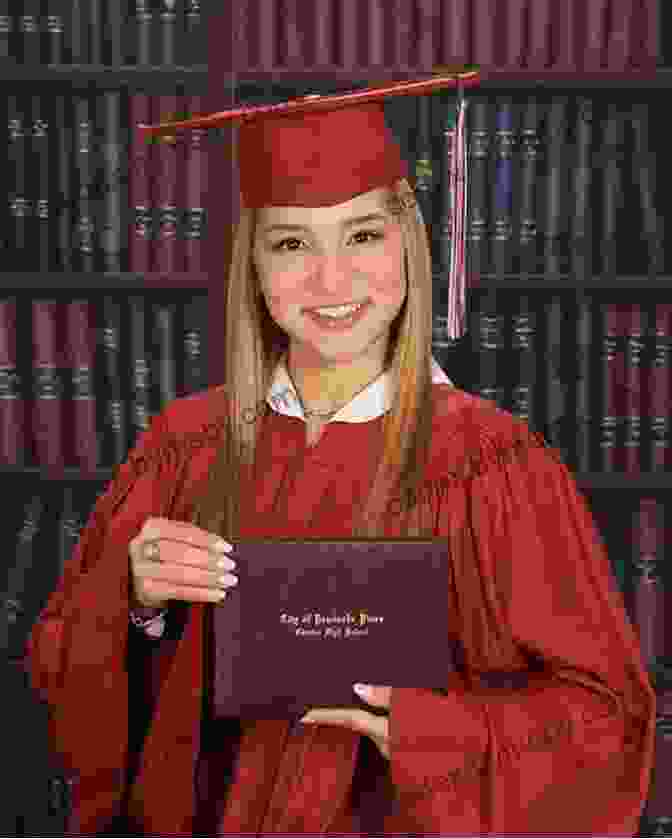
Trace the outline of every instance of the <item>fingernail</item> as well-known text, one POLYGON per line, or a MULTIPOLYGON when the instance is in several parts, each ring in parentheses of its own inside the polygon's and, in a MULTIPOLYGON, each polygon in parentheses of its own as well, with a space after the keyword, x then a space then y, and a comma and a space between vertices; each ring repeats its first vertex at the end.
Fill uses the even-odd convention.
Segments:
POLYGON ((232 551, 233 547, 221 539, 220 541, 216 542, 214 546, 215 550, 224 552, 228 552, 232 551))
POLYGON ((364 698, 369 698, 369 688, 362 684, 357 683, 352 687, 356 693, 364 698))
POLYGON ((235 561, 228 559, 223 559, 218 561, 217 562, 217 568, 224 570, 230 570, 235 569, 236 565, 235 561))

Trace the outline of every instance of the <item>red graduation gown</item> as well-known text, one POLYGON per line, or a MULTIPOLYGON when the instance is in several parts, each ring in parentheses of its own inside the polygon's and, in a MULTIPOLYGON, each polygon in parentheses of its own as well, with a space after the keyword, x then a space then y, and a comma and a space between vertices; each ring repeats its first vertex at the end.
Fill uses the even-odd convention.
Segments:
MULTIPOLYGON (((389 776, 399 805, 383 822, 386 834, 633 836, 646 798, 653 756, 655 697, 642 664, 638 644, 587 507, 557 455, 514 418, 489 403, 450 386, 434 384, 435 413, 430 460, 418 499, 440 538, 445 538, 452 579, 445 598, 453 633, 465 650, 462 673, 446 676, 447 696, 414 688, 391 691, 389 776)), ((77 779, 72 833, 90 835, 102 830, 121 804, 129 762, 127 645, 129 633, 129 543, 150 515, 188 521, 196 488, 205 478, 221 435, 224 396, 220 388, 172 402, 152 423, 95 508, 58 585, 30 635, 27 663, 34 686, 51 706, 51 741, 67 768, 77 779)), ((219 829, 221 835, 358 835, 351 794, 360 735, 338 726, 304 726, 291 736, 284 721, 245 721, 234 776, 219 829)), ((303 421, 273 413, 262 420, 254 496, 243 500, 242 536, 344 536, 374 467, 382 421, 328 424, 316 446, 306 449, 303 421)), ((194 792, 195 766, 201 747, 203 606, 190 604, 180 640, 159 642, 152 718, 127 806, 140 835, 191 836, 201 803, 194 792)), ((398 516, 390 515, 387 536, 399 536, 398 516)), ((131 684, 130 701, 141 702, 141 685, 131 684)), ((402 654, 434 654, 431 648, 402 654)))

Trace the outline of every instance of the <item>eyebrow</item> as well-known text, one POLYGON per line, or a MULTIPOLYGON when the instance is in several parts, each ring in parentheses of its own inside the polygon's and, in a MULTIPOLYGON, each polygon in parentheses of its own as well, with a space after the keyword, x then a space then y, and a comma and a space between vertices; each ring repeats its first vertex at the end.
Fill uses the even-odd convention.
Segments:
MULTIPOLYGON (((391 217, 389 214, 382 212, 377 212, 369 214, 350 218, 341 222, 341 227, 348 228, 363 223, 373 221, 389 221, 391 217)), ((308 226, 292 224, 273 224, 263 228, 263 233, 268 233, 274 231, 308 231, 312 229, 308 226)))

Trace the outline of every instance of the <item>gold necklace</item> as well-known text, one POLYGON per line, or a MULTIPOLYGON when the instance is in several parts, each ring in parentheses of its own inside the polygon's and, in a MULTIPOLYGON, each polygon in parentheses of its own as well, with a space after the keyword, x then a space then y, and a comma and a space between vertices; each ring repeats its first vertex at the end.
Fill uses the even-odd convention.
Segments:
POLYGON ((335 409, 330 411, 326 411, 306 410, 303 400, 297 386, 296 388, 305 416, 308 417, 316 416, 321 417, 330 417, 334 415, 368 387, 382 374, 378 373, 374 378, 365 385, 345 402, 343 403, 335 409))

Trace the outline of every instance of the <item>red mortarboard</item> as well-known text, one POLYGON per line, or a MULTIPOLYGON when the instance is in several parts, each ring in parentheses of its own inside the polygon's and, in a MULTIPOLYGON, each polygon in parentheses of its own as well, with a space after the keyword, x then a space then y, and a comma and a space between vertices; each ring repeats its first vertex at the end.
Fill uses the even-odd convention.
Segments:
MULTIPOLYGON (((386 83, 340 94, 305 96, 279 104, 241 107, 184 120, 137 127, 147 137, 173 136, 179 130, 215 128, 231 121, 239 121, 238 154, 242 202, 248 207, 285 206, 319 207, 339 204, 378 187, 390 186, 397 180, 408 175, 407 165, 385 119, 383 100, 393 96, 427 94, 437 90, 477 85, 480 76, 476 67, 464 67, 415 80, 386 83)), ((449 334, 456 338, 461 334, 464 311, 464 248, 458 245, 464 238, 463 201, 453 194, 453 255, 449 288, 449 334)), ((451 187, 463 190, 465 158, 455 145, 453 154, 454 168, 451 187)), ((463 138, 463 119, 454 134, 463 138)))

